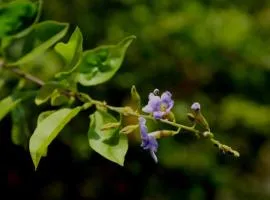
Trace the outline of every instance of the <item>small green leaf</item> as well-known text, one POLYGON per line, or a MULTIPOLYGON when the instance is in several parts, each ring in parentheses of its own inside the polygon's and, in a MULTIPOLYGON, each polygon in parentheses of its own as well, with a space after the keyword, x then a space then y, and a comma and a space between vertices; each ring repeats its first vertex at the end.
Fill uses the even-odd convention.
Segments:
POLYGON ((51 105, 54 106, 58 106, 68 103, 70 99, 68 96, 61 94, 61 91, 57 89, 55 90, 54 91, 51 97, 51 105))
POLYGON ((0 101, 0 121, 12 110, 17 106, 17 104, 26 99, 34 96, 37 93, 34 91, 30 91, 26 92, 16 92, 12 95, 9 96, 5 98, 0 101))
POLYGON ((72 73, 77 67, 80 60, 82 56, 82 52, 83 38, 80 30, 79 27, 76 27, 75 31, 74 31, 69 40, 66 44, 62 42, 56 44, 55 48, 54 46, 55 51, 61 55, 64 59, 66 64, 66 72, 61 72, 55 75, 56 78, 61 78, 62 76, 66 76, 72 73))
POLYGON ((11 41, 6 41, 3 47, 3 52, 5 57, 7 61, 10 66, 15 66, 21 65, 29 61, 33 60, 52 46, 59 40, 64 37, 68 29, 68 23, 61 23, 53 21, 45 21, 34 25, 31 30, 25 36, 15 38, 11 38, 11 41))
POLYGON ((48 147, 49 145, 53 140, 69 121, 73 118, 81 111, 81 107, 77 107, 73 109, 68 108, 64 108, 51 113, 41 114, 44 115, 39 117, 39 122, 33 134, 30 139, 29 146, 29 148, 32 160, 36 170, 37 168, 41 157, 45 155, 48 147))
POLYGON ((0 101, 0 120, 2 120, 11 110, 15 108, 17 104, 23 100, 23 98, 16 95, 12 95, 14 96, 9 96, 0 101))
POLYGON ((50 99, 52 95, 55 90, 55 89, 59 88, 63 88, 66 87, 58 82, 47 82, 49 83, 45 83, 40 89, 35 99, 36 106, 37 105, 39 105, 46 102, 50 99))
POLYGON ((39 14, 38 13, 38 6, 34 3, 28 0, 23 0, 19 1, 16 1, 8 3, 5 3, 0 6, 0 38, 16 34, 24 29, 28 27, 35 22, 35 17, 36 19, 39 14))
POLYGON ((77 76, 77 79, 79 83, 85 86, 91 86, 103 83, 107 81, 112 78, 115 73, 117 72, 123 62, 124 56, 128 47, 131 43, 136 37, 134 36, 129 36, 124 39, 116 45, 101 46, 94 49, 90 50, 84 52, 82 60, 79 65, 79 72, 77 76))
POLYGON ((102 127, 106 124, 111 123, 116 123, 117 121, 115 118, 108 113, 103 111, 97 110, 95 113, 90 116, 91 121, 90 124, 88 134, 89 143, 92 148, 98 153, 109 160, 110 160, 122 166, 124 165, 125 156, 128 148, 128 143, 126 135, 120 134, 119 133, 119 128, 113 128, 106 130, 102 131, 102 127))
POLYGON ((30 133, 27 121, 26 116, 25 110, 23 106, 19 104, 11 111, 12 124, 11 137, 13 144, 20 145, 26 148, 27 144, 28 144, 28 140, 30 136, 30 133))

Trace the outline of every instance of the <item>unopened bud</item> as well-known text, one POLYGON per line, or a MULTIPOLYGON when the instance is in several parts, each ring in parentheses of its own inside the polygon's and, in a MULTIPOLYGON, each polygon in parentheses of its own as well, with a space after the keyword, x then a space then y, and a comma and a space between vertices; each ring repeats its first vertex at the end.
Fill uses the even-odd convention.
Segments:
POLYGON ((120 132, 122 134, 128 134, 132 132, 138 128, 139 127, 138 123, 137 125, 129 125, 121 129, 120 132))
MULTIPOLYGON (((196 102, 192 104, 191 109, 192 109, 195 122, 199 124, 205 128, 205 129, 209 131, 210 129, 209 125, 207 121, 200 111, 201 111, 201 105, 197 102, 196 102)), ((192 115, 188 116, 191 117, 191 116, 192 115)))
POLYGON ((168 114, 164 116, 164 119, 166 119, 170 121, 175 122, 175 117, 173 113, 174 112, 169 112, 168 114))
POLYGON ((202 135, 207 138, 212 138, 213 136, 213 134, 211 132, 207 131, 205 131, 205 133, 204 131, 202 135))
POLYGON ((197 102, 196 102, 192 104, 191 109, 196 112, 199 112, 201 108, 200 104, 197 102))
POLYGON ((161 131, 156 131, 149 134, 150 135, 158 139, 163 138, 161 137, 166 137, 175 135, 175 131, 165 130, 159 130, 161 131))
POLYGON ((114 122, 116 123, 110 123, 104 124, 102 128, 101 127, 101 131, 109 130, 110 129, 117 128, 121 125, 120 124, 119 122, 114 122))
POLYGON ((131 97, 134 103, 136 104, 137 108, 135 109, 139 109, 141 105, 139 104, 141 104, 141 100, 140 96, 137 91, 135 86, 133 85, 131 89, 131 97))

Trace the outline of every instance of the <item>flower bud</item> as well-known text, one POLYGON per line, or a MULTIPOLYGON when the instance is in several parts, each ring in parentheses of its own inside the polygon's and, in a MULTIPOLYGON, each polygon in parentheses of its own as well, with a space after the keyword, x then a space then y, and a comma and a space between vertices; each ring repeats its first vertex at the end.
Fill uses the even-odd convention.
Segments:
POLYGON ((201 108, 200 104, 197 102, 196 102, 192 104, 191 109, 195 112, 199 112, 201 108))
POLYGON ((108 123, 103 125, 101 129, 103 131, 115 128, 117 128, 121 125, 120 124, 119 122, 114 122, 116 123, 108 123))
POLYGON ((206 138, 212 138, 213 136, 213 134, 211 132, 207 131, 205 131, 205 133, 204 131, 202 135, 206 138))
POLYGON ((163 137, 166 137, 175 135, 175 131, 167 130, 159 130, 161 131, 156 131, 149 134, 149 135, 155 137, 153 138, 159 139, 163 137))
POLYGON ((141 105, 139 104, 141 104, 141 100, 140 96, 137 91, 135 86, 133 85, 131 89, 131 96, 132 100, 135 104, 137 108, 135 109, 139 109, 141 105))
POLYGON ((132 132, 138 128, 139 127, 138 123, 137 125, 130 125, 126 126, 120 130, 120 133, 123 134, 128 134, 132 132))
MULTIPOLYGON (((207 121, 200 111, 201 111, 201 107, 199 103, 197 102, 196 102, 192 104, 191 109, 192 109, 195 122, 199 124, 207 130, 209 131, 210 129, 209 125, 207 121)), ((189 117, 191 117, 190 115, 189 117)))

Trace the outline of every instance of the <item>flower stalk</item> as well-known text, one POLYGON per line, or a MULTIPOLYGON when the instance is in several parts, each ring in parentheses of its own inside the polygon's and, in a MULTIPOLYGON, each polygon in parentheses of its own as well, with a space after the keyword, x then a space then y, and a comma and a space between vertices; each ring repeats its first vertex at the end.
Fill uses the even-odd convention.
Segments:
MULTIPOLYGON (((222 152, 230 154, 236 157, 240 156, 239 152, 224 144, 215 139, 214 134, 210 130, 209 126, 207 122, 201 113, 201 107, 199 103, 194 103, 191 107, 193 112, 189 114, 189 119, 193 120, 194 122, 193 126, 188 126, 175 122, 175 120, 169 117, 172 108, 175 102, 171 98, 171 93, 167 91, 163 93, 160 97, 158 95, 159 91, 155 90, 154 92, 149 94, 149 102, 142 110, 148 114, 142 114, 137 110, 134 111, 131 107, 117 107, 109 105, 104 101, 101 101, 93 99, 87 95, 72 91, 68 90, 64 90, 63 95, 70 97, 74 97, 78 100, 84 103, 82 108, 87 109, 94 105, 98 108, 102 108, 110 110, 119 113, 120 115, 137 117, 139 119, 142 139, 142 147, 149 150, 153 158, 157 163, 157 158, 155 154, 157 151, 158 144, 156 140, 163 137, 173 136, 177 134, 182 130, 184 130, 198 137, 206 138, 207 139, 222 152), (162 130, 147 134, 145 123, 145 119, 152 120, 156 120, 162 123, 170 125, 178 129, 175 131, 162 130), (196 128, 196 124, 200 124, 204 126, 208 131, 202 132, 196 128)), ((0 60, 0 68, 10 71, 24 79, 32 82, 40 86, 44 86, 44 81, 18 68, 5 66, 4 60, 0 60)), ((133 98, 139 102, 140 102, 140 98, 137 93, 137 92, 133 86, 133 98)))

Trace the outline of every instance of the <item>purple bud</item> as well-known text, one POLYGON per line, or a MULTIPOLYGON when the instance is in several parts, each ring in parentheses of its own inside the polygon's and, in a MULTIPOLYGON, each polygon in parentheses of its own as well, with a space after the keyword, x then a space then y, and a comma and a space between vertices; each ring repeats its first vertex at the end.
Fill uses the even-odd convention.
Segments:
POLYGON ((199 103, 197 102, 196 102, 192 104, 191 109, 197 112, 200 111, 201 107, 199 103))

